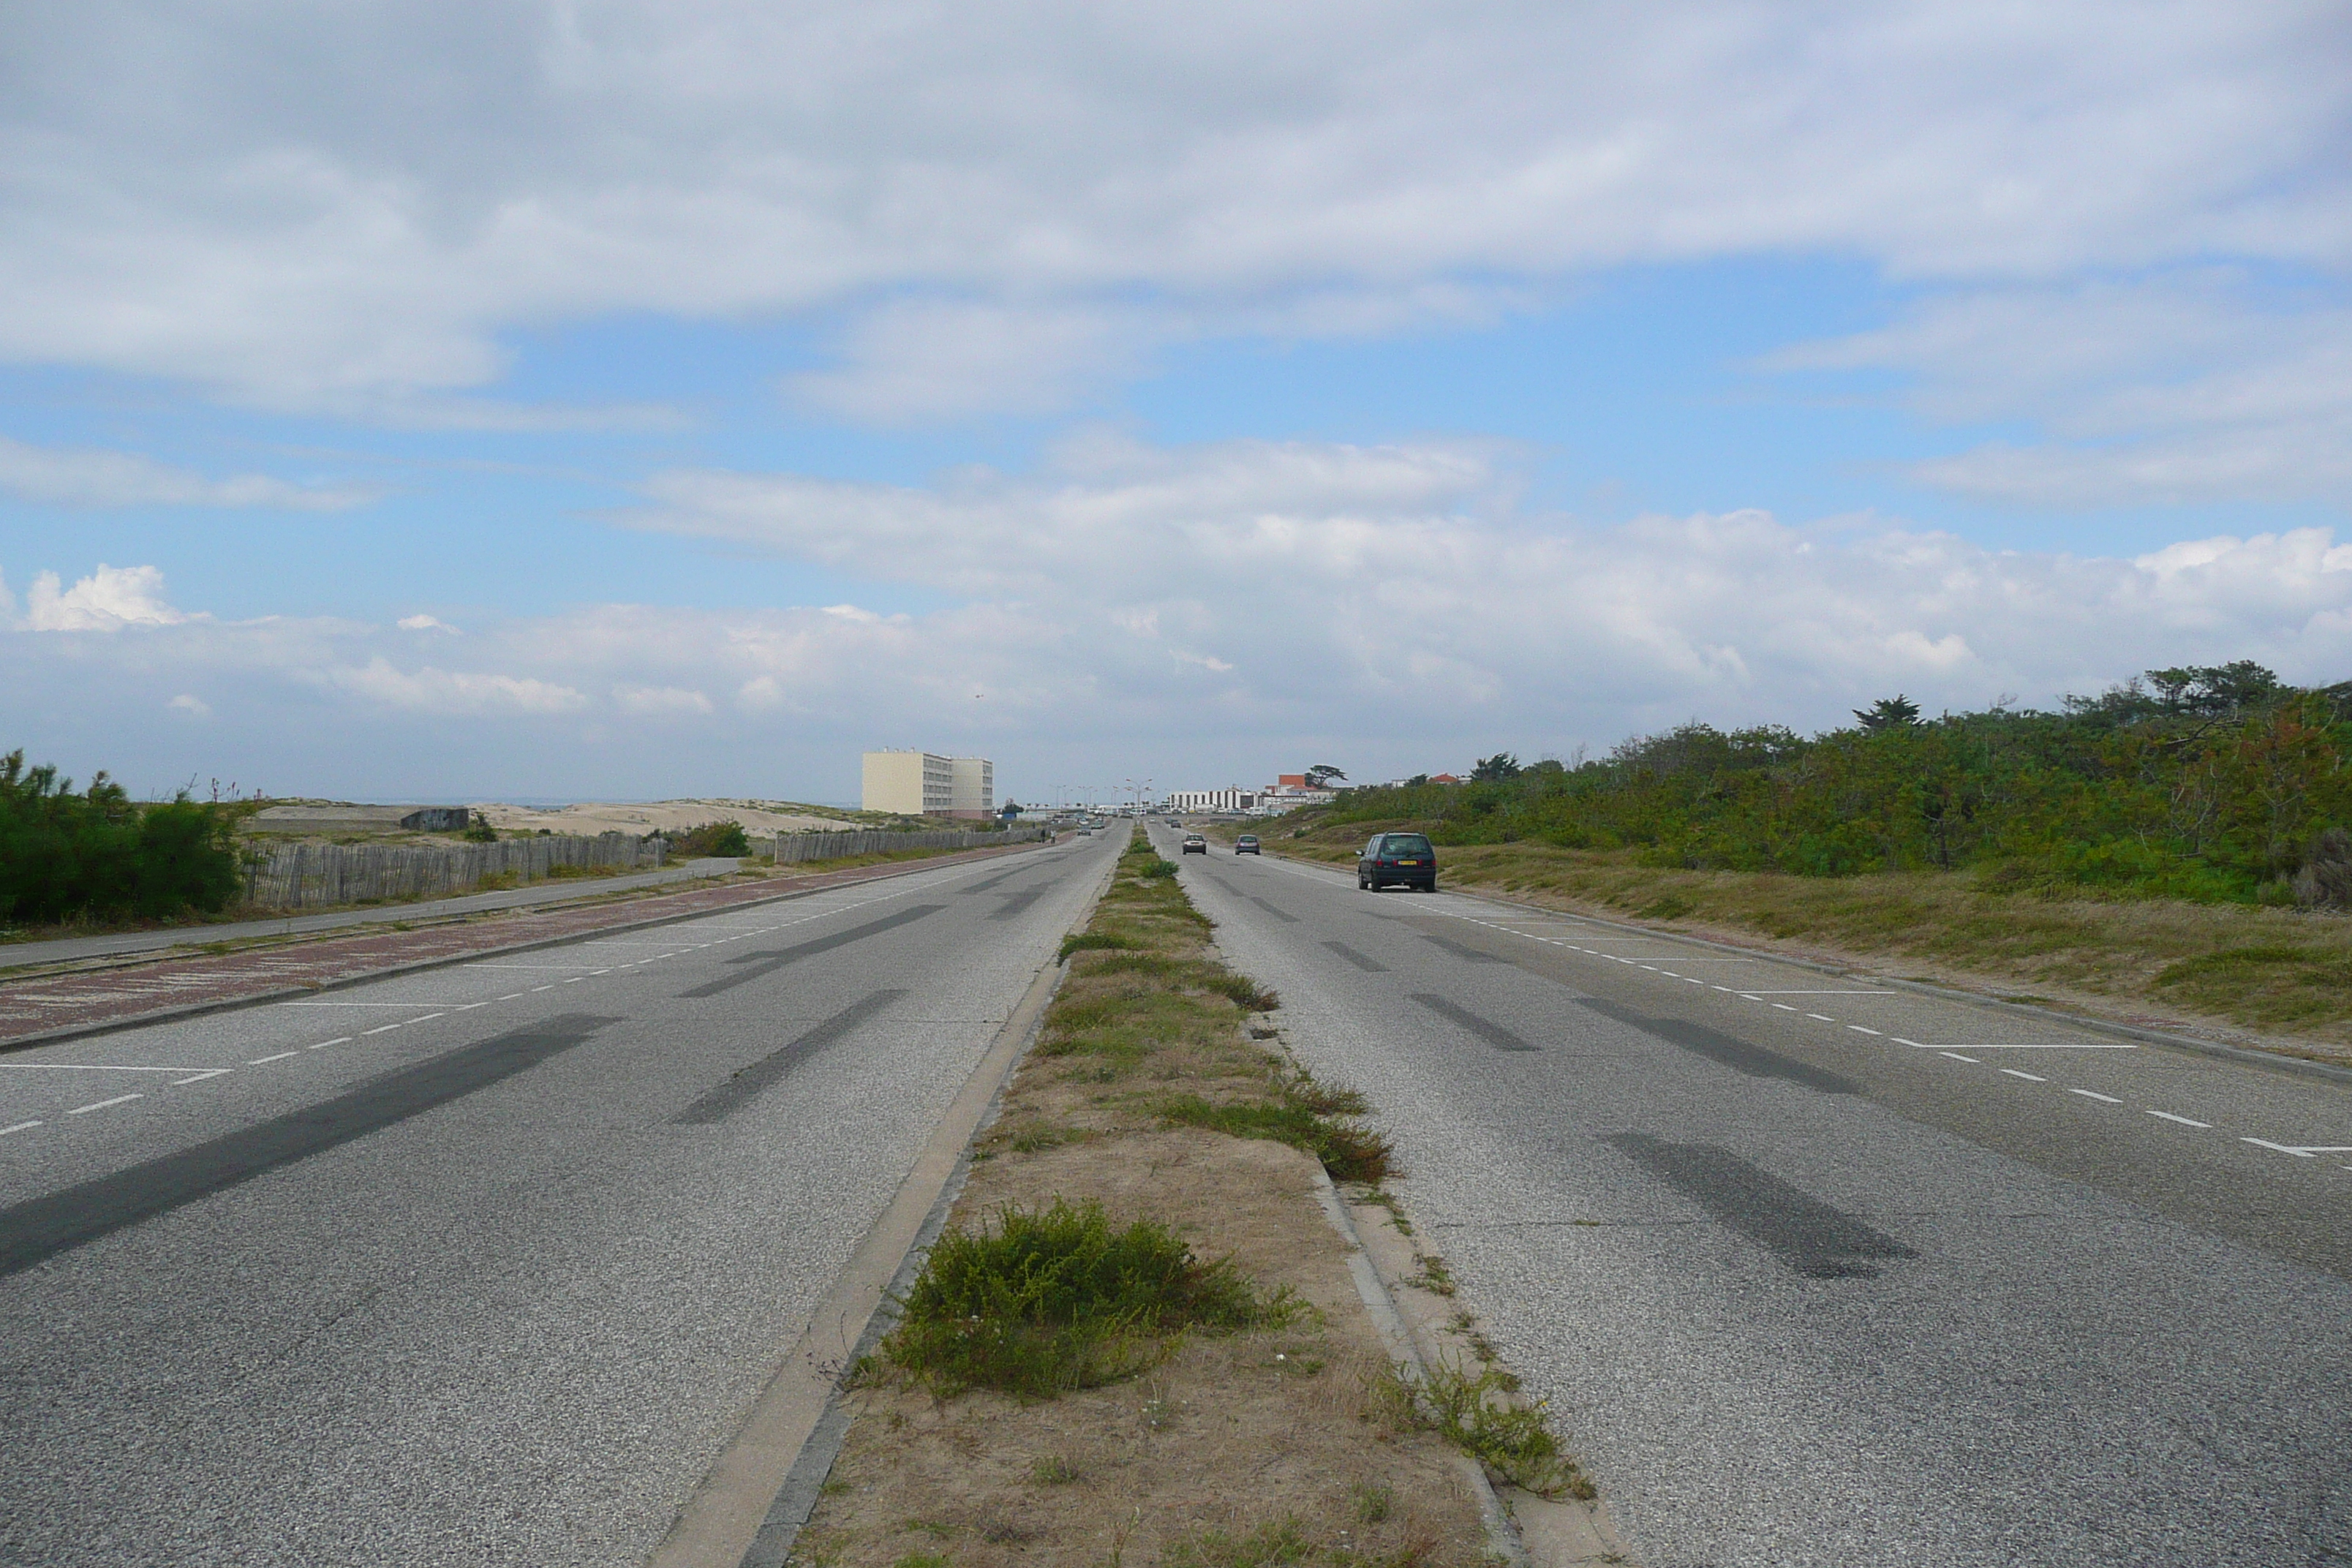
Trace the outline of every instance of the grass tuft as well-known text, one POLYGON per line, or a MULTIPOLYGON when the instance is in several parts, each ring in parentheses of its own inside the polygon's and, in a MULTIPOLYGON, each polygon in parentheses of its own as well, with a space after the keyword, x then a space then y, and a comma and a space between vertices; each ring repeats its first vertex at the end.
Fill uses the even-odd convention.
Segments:
POLYGON ((1281 1321, 1297 1310, 1285 1292, 1263 1299, 1227 1260, 1201 1260, 1170 1226, 1145 1220, 1117 1228, 1097 1204, 1073 1206, 1058 1200, 1045 1210, 1005 1209, 992 1227, 942 1234, 904 1301, 901 1323, 882 1343, 881 1357, 905 1378, 943 1398, 981 1386, 1034 1400, 1134 1375, 1163 1357, 1168 1337, 1188 1329, 1225 1331, 1281 1321))
POLYGON ((1060 960, 1066 961, 1073 953, 1084 951, 1124 951, 1135 949, 1139 944, 1132 939, 1120 933, 1107 931, 1089 931, 1066 936, 1061 944, 1058 956, 1060 960))
POLYGON ((1169 1124, 1205 1128, 1239 1137, 1263 1139, 1282 1142, 1315 1155, 1334 1180, 1370 1183, 1384 1179, 1391 1171, 1392 1149, 1383 1135, 1355 1122, 1321 1114, 1293 1102, 1213 1104, 1195 1094, 1173 1096, 1160 1105, 1160 1115, 1169 1124))
POLYGON ((1376 1401, 1392 1425, 1430 1430, 1476 1459, 1494 1476, 1540 1496, 1590 1500, 1599 1494, 1546 1426, 1542 1405, 1523 1405, 1511 1399, 1518 1385, 1516 1379, 1497 1367, 1482 1367, 1475 1374, 1454 1364, 1432 1366, 1419 1380, 1408 1381, 1391 1369, 1376 1392, 1376 1401))

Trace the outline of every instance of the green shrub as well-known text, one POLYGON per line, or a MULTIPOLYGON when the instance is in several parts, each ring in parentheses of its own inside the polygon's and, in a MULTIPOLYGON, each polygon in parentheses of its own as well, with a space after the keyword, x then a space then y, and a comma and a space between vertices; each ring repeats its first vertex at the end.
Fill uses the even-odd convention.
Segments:
POLYGON ((904 1300, 900 1323, 880 1346, 882 1362, 943 1399, 977 1386, 1034 1400, 1130 1376, 1160 1360, 1168 1336, 1186 1329, 1231 1330, 1277 1320, 1289 1310, 1287 1293, 1262 1300, 1228 1260, 1202 1261, 1170 1226, 1145 1220, 1116 1228, 1097 1204, 1073 1206, 1058 1200, 1043 1211, 1007 1207, 992 1226, 943 1233, 904 1300))
MULTIPOLYGON (((1987 867, 1995 889, 2221 902, 2352 903, 2352 853, 2330 858, 2352 822, 2352 682, 2297 689, 2247 661, 2227 666, 2158 671, 2095 697, 2068 697, 2058 712, 2003 709, 1904 720, 1900 699, 1879 702, 1856 726, 1803 737, 1780 725, 1725 731, 1697 721, 1622 742, 1608 758, 1570 766, 1551 761, 1462 784, 1358 789, 1306 819, 1325 829, 1421 828, 1443 847, 1538 841, 1570 849, 1629 850, 1653 867, 1841 877, 1871 872, 1987 867)), ((1669 904, 1652 918, 1678 918, 1669 904)))
POLYGON ((668 837, 669 855, 680 858, 712 857, 747 857, 751 852, 750 839, 740 824, 731 820, 721 820, 700 825, 668 837))
POLYGON ((79 795, 52 765, 26 769, 20 750, 0 758, 0 921, 29 923, 170 918, 192 910, 209 913, 227 906, 240 891, 231 807, 194 802, 184 792, 166 803, 140 806, 102 772, 79 795))

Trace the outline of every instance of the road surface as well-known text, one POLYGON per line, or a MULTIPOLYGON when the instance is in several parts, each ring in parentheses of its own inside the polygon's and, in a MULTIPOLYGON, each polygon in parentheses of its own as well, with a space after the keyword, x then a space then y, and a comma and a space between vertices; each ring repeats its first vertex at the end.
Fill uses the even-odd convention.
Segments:
POLYGON ((1409 1203, 1508 1361, 1551 1406, 1646 1568, 1860 1565, 2337 1564, 2352 1558, 2352 1089, 2306 1078, 2035 1023, 1987 1009, 1466 896, 1359 892, 1349 872, 1229 852, 1187 858, 1156 827, 1232 963, 1281 993, 1289 1036, 1314 1071, 1366 1091, 1400 1149, 1409 1203))
POLYGON ((808 898, 0 1058, 0 1384, 8 1435, 0 1488, 0 1563, 55 1564, 634 1564, 646 1559, 718 1455, 1106 870, 1118 846, 1108 837, 824 891, 808 898))

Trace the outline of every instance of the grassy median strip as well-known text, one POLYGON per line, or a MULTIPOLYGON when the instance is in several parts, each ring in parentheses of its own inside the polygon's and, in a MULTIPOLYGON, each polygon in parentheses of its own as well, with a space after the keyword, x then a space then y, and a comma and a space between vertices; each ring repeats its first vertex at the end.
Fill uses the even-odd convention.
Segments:
POLYGON ((1247 1568, 1280 1563, 1334 1568, 1470 1568, 1489 1559, 1478 1508, 1454 1451, 1472 1452, 1497 1477, 1560 1495, 1590 1492, 1507 1374, 1472 1356, 1422 1381, 1401 1378, 1355 1290, 1346 1246, 1322 1215, 1315 1166, 1372 1194, 1391 1157, 1360 1096, 1307 1077, 1280 1049, 1276 996, 1223 965, 1169 863, 1137 839, 1087 926, 1065 944, 1069 970, 994 1123, 976 1145, 969 1185, 880 1348, 850 1379, 856 1420, 794 1557, 814 1568, 993 1568, 1045 1563, 1078 1568, 1247 1568))

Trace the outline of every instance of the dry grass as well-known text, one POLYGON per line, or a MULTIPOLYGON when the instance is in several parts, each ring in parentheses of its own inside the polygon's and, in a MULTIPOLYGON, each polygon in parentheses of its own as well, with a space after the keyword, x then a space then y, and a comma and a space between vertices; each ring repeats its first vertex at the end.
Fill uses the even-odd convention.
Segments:
MULTIPOLYGON (((1988 875, 1921 873, 1832 879, 1641 867, 1629 852, 1590 852, 1524 843, 1440 848, 1441 879, 1454 886, 1490 889, 1527 902, 1636 921, 1832 963, 1862 963, 1905 976, 2330 1060, 2352 1060, 2352 919, 2339 913, 2161 900, 2105 900, 2008 890, 1988 875)), ((1352 824, 1297 839, 1267 834, 1269 849, 1330 863, 1347 863, 1378 825, 1352 824)))

